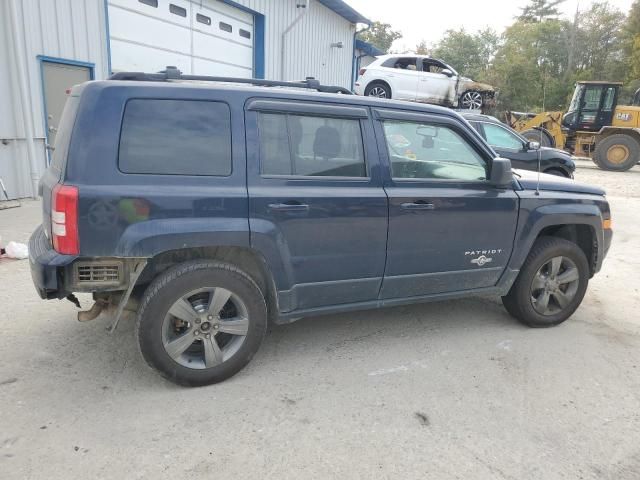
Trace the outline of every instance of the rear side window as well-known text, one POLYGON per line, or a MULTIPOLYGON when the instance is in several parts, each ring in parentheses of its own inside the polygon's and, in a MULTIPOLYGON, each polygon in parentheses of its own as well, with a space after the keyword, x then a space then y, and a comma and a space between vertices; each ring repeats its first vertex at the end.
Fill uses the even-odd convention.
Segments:
POLYGON ((229 176, 232 170, 231 149, 230 112, 225 103, 206 101, 142 99, 133 99, 127 103, 124 114, 119 150, 119 168, 123 173, 153 174, 229 176))
POLYGON ((259 113, 259 124, 261 173, 265 175, 361 177, 367 177, 360 123, 358 119, 332 118, 302 115, 259 113))
POLYGON ((79 103, 79 97, 75 96, 68 96, 59 123, 55 139, 55 143, 51 158, 51 166, 60 173, 63 169, 69 147, 72 132, 74 125, 79 103))

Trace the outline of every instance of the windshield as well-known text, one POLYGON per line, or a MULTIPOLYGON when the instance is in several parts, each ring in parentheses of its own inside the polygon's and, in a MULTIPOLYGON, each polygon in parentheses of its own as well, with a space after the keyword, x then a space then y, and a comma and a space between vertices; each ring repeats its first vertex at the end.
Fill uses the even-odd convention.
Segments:
POLYGON ((577 85, 573 96, 568 109, 569 112, 577 111, 579 107, 579 100, 585 87, 584 85, 577 85))

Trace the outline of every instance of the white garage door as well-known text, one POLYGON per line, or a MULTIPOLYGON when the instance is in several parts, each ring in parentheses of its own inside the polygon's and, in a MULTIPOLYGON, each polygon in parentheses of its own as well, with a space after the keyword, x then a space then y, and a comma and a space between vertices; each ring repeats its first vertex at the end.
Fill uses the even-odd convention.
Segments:
POLYGON ((108 0, 108 11, 111 58, 112 71, 135 71, 154 72, 162 70, 169 65, 177 66, 183 73, 243 77, 253 77, 253 15, 216 0, 108 0))

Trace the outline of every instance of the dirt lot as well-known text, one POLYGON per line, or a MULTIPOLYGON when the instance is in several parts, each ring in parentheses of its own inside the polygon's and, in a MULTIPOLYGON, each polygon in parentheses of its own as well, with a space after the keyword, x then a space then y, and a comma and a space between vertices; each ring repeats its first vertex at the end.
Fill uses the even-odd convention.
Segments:
MULTIPOLYGON (((220 385, 197 389, 178 388, 153 374, 142 361, 134 343, 132 321, 124 321, 114 335, 106 334, 104 319, 81 325, 74 319, 76 307, 65 301, 42 302, 33 291, 26 261, 0 260, 0 475, 1 479, 142 478, 291 478, 496 479, 640 479, 640 225, 640 166, 626 173, 607 173, 581 162, 577 179, 607 187, 612 206, 615 232, 614 242, 603 271, 592 280, 585 302, 569 322, 549 330, 533 330, 520 326, 505 313, 497 298, 481 298, 314 318, 272 329, 256 359, 241 374, 220 385)), ((39 221, 39 202, 26 201, 20 209, 0 211, 0 233, 5 240, 25 240, 39 221)))

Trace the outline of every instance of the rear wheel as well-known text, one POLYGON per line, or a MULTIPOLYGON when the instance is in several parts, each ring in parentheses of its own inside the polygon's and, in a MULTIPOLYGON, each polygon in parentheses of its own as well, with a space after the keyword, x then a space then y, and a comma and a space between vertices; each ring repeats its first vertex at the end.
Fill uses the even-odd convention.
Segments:
POLYGON ((585 254, 576 244, 560 238, 550 237, 541 237, 536 241, 517 278, 507 295, 501 298, 508 312, 523 323, 532 327, 547 327, 556 325, 564 321, 573 314, 580 304, 586 291, 589 277, 589 267, 585 254))
POLYGON ((520 134, 530 141, 539 142, 541 147, 554 147, 555 143, 551 134, 547 130, 543 128, 537 129, 532 128, 520 132, 520 134))
POLYGON ((625 171, 631 168, 637 163, 640 158, 640 143, 632 136, 625 134, 613 134, 597 142, 593 158, 594 162, 601 168, 605 170, 618 171, 625 171))
POLYGON ((242 369, 257 351, 264 337, 267 324, 266 304, 260 289, 250 277, 232 265, 211 261, 196 261, 184 263, 170 269, 155 279, 145 292, 138 314, 136 333, 141 353, 149 365, 171 381, 186 386, 199 386, 220 382, 230 377, 242 369))
POLYGON ((389 99, 393 97, 391 97, 391 91, 390 87, 386 84, 382 82, 371 82, 365 89, 365 96, 370 96, 380 98, 385 98, 389 99))

